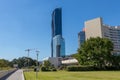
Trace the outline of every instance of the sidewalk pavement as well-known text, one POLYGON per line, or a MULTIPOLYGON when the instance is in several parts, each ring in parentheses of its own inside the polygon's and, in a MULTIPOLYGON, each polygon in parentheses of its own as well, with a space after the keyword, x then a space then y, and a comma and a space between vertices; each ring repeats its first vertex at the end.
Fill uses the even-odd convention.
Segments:
POLYGON ((23 70, 21 69, 18 70, 9 76, 6 80, 24 80, 23 70))

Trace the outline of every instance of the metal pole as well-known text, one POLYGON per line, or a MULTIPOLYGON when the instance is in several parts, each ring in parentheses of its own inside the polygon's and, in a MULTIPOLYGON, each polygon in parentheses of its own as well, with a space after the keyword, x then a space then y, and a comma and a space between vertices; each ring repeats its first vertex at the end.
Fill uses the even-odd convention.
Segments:
POLYGON ((38 79, 38 61, 39 51, 36 51, 37 60, 36 65, 36 80, 38 79))
POLYGON ((27 63, 28 61, 27 67, 27 71, 29 71, 29 53, 31 49, 26 49, 28 50, 24 50, 28 52, 28 56, 27 63))

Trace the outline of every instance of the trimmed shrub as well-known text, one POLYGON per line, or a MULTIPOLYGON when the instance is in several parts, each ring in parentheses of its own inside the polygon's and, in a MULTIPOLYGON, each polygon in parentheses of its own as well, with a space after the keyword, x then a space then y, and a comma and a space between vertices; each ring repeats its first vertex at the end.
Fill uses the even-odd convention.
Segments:
POLYGON ((67 69, 67 71, 93 71, 94 69, 94 67, 90 66, 68 66, 67 69))
POLYGON ((120 67, 118 66, 108 66, 110 67, 106 66, 106 68, 105 66, 106 70, 120 70, 120 67))
POLYGON ((95 66, 68 66, 67 69, 67 71, 105 71, 116 70, 120 70, 120 67, 108 66, 110 67, 106 66, 102 68, 95 66))
POLYGON ((42 66, 41 69, 41 71, 57 71, 56 68, 54 68, 50 69, 44 66, 42 66))
POLYGON ((58 69, 54 68, 50 71, 58 71, 56 70, 58 69))
POLYGON ((41 69, 41 71, 51 71, 46 67, 42 66, 41 69))
POLYGON ((39 68, 34 68, 34 72, 39 72, 39 68))

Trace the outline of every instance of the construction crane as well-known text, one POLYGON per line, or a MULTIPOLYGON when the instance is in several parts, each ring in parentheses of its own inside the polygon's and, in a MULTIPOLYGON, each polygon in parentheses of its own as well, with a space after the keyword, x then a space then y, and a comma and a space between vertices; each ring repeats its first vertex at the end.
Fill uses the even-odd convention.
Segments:
POLYGON ((28 55, 27 63, 27 68, 29 72, 29 54, 31 50, 34 50, 32 49, 27 49, 24 51, 28 52, 28 53, 27 57, 28 55))

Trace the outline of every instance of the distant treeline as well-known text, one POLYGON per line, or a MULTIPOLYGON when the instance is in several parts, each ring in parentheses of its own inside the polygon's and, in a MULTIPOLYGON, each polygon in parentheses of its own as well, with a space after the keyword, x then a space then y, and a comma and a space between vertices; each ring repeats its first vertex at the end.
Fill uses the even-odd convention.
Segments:
POLYGON ((12 61, 9 61, 5 59, 0 59, 0 66, 1 70, 3 68, 12 67, 10 68, 15 67, 12 65, 17 64, 18 64, 18 68, 27 67, 28 65, 31 66, 35 66, 36 64, 36 60, 35 60, 31 58, 23 57, 21 57, 17 59, 13 59, 12 61))

